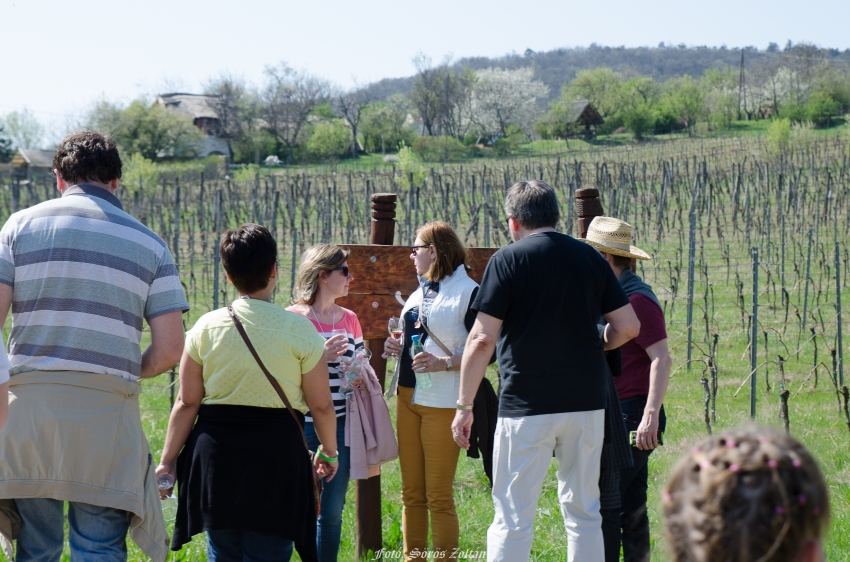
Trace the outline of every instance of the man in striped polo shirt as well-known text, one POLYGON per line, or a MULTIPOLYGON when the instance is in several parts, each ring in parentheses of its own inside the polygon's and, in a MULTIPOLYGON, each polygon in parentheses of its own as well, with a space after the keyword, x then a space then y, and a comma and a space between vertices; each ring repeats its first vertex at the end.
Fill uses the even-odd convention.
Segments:
POLYGON ((158 376, 179 361, 184 342, 182 313, 189 309, 172 256, 163 240, 126 212, 115 194, 121 174, 121 160, 114 141, 93 131, 71 133, 61 142, 52 162, 61 196, 13 214, 0 232, 0 319, 12 309, 12 329, 8 341, 11 374, 9 420, 0 435, 0 498, 13 499, 21 520, 16 561, 59 561, 63 548, 64 504, 67 500, 72 558, 83 561, 126 561, 126 536, 129 528, 132 539, 154 560, 165 560, 167 540, 159 504, 149 498, 158 497, 149 449, 143 433, 138 405, 139 379, 158 376), (150 345, 143 353, 140 347, 145 319, 150 327, 150 345))

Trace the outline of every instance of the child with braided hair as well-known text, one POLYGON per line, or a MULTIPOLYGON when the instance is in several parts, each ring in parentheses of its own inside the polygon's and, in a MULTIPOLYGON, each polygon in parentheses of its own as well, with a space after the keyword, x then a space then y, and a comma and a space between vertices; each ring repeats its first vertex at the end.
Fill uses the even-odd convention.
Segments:
POLYGON ((818 562, 823 560, 822 539, 826 533, 829 521, 829 507, 827 490, 823 476, 813 456, 794 438, 771 429, 748 427, 709 437, 694 447, 675 467, 663 495, 664 525, 673 560, 677 562, 818 562))

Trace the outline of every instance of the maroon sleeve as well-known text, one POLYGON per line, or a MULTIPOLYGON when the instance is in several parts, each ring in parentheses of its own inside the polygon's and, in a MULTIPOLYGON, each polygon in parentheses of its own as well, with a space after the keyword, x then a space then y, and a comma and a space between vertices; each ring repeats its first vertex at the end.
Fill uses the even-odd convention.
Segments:
POLYGON ((639 334, 634 340, 643 350, 658 342, 667 338, 664 318, 662 309, 648 296, 638 293, 634 293, 628 297, 641 325, 639 334))

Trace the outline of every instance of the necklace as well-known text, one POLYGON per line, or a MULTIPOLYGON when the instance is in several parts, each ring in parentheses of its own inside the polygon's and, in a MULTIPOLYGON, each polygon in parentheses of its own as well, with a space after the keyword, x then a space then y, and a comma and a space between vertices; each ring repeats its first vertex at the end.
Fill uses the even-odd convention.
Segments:
MULTIPOLYGON (((317 323, 321 325, 321 324, 325 324, 326 326, 326 323, 322 323, 318 318, 314 310, 311 305, 308 305, 317 323)), ((331 308, 332 322, 332 330, 331 332, 333 333, 335 326, 333 304, 331 308)))

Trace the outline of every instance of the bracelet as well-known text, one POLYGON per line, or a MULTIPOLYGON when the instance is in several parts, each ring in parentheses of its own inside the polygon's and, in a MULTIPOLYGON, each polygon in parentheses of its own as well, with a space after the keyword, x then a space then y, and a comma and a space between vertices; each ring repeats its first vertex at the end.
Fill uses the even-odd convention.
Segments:
POLYGON ((322 459, 329 463, 333 463, 338 461, 338 451, 336 457, 330 457, 325 454, 322 449, 321 445, 320 445, 317 451, 318 456, 322 459))

